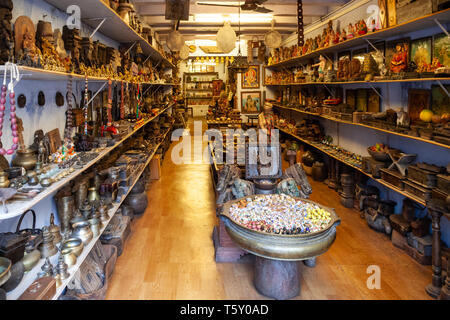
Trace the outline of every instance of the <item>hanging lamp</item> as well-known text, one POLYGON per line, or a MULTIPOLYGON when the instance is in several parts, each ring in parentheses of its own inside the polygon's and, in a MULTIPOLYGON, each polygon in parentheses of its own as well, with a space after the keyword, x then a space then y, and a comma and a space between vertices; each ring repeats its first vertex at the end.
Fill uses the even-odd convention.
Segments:
POLYGON ((233 60, 229 67, 228 67, 230 71, 233 71, 237 73, 243 73, 247 71, 249 67, 249 66, 248 62, 246 58, 242 56, 241 51, 241 43, 240 38, 241 34, 240 21, 240 5, 239 7, 239 23, 238 21, 239 29, 239 33, 238 37, 239 45, 239 49, 238 54, 233 60))

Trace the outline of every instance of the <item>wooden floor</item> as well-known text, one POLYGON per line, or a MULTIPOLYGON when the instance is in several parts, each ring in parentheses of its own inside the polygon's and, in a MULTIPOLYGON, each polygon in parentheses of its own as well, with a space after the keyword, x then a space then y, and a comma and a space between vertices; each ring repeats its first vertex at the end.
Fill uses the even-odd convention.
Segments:
MULTIPOLYGON (((267 299, 256 292, 252 283, 252 257, 248 255, 239 262, 218 264, 214 260, 214 250, 211 234, 217 221, 215 215, 215 201, 208 164, 183 165, 177 166, 172 163, 169 150, 164 161, 161 179, 152 183, 149 193, 149 205, 145 214, 133 222, 131 235, 122 254, 119 258, 107 292, 107 299, 208 299, 267 299)), ((357 212, 341 206, 336 193, 323 184, 312 182, 313 192, 311 199, 334 208, 343 221, 337 230, 337 239, 329 251, 318 258, 316 268, 310 268, 300 265, 302 291, 298 299, 430 299, 423 289, 431 281, 431 267, 422 266, 393 245, 388 237, 371 230, 357 212), (371 264, 381 267, 381 289, 368 289, 366 283, 369 276, 366 271, 371 264)))

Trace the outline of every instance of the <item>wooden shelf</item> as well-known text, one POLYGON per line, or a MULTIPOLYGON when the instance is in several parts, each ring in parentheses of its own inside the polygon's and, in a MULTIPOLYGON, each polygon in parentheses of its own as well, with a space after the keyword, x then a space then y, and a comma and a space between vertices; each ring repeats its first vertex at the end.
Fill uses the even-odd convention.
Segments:
POLYGON ((392 185, 381 179, 376 179, 370 174, 365 172, 360 168, 352 164, 347 162, 331 153, 326 150, 315 143, 313 143, 300 137, 299 137, 292 133, 277 126, 274 126, 279 130, 293 137, 302 142, 311 146, 333 158, 357 170, 375 181, 392 190, 403 195, 416 202, 426 207, 426 202, 419 198, 392 185))
POLYGON ((264 84, 264 86, 298 86, 321 85, 341 85, 362 84, 366 84, 387 83, 391 83, 414 82, 422 82, 445 81, 450 81, 450 77, 443 77, 441 78, 416 78, 396 80, 390 80, 388 79, 376 81, 353 81, 331 82, 309 82, 301 83, 279 84, 264 84))
POLYGON ((419 141, 438 146, 443 148, 450 149, 450 145, 443 144, 436 141, 425 139, 420 137, 416 137, 380 128, 360 123, 355 123, 348 121, 337 119, 319 114, 305 111, 293 108, 290 108, 275 104, 273 104, 275 107, 296 112, 317 117, 331 121, 345 124, 363 127, 382 132, 402 137, 419 141))
POLYGON ((434 20, 435 18, 441 22, 448 22, 450 19, 450 8, 442 11, 431 14, 397 25, 393 27, 387 28, 358 37, 324 48, 320 49, 308 54, 302 56, 289 59, 276 64, 264 67, 271 68, 287 67, 310 62, 308 60, 316 58, 324 54, 333 53, 363 45, 367 45, 366 40, 372 41, 385 40, 390 37, 398 36, 400 34, 404 34, 432 27, 437 26, 434 20))
MULTIPOLYGON (((85 246, 75 265, 69 268, 70 277, 64 280, 61 286, 57 288, 56 293, 51 300, 57 300, 63 292, 66 287, 73 278, 83 262, 91 251, 93 247, 105 230, 119 208, 133 188, 148 165, 153 158, 157 151, 164 141, 171 130, 169 128, 164 135, 162 142, 156 145, 152 153, 148 158, 144 165, 136 169, 134 182, 128 189, 127 193, 122 198, 120 203, 115 203, 108 213, 110 218, 100 232, 98 236, 92 239, 87 246, 85 246)), ((37 277, 37 275, 41 270, 41 266, 45 263, 45 259, 40 259, 37 265, 29 272, 25 274, 21 282, 17 288, 7 294, 7 300, 17 300, 23 293, 34 281, 37 277)), ((51 265, 56 266, 58 260, 59 254, 50 257, 51 265)))
POLYGON ((108 37, 120 43, 131 43, 136 41, 140 43, 144 54, 151 56, 155 60, 159 61, 162 60, 165 66, 172 68, 176 67, 168 60, 145 39, 133 29, 112 9, 108 5, 105 0, 77 0, 75 4, 72 0, 44 0, 48 3, 62 11, 65 12, 69 6, 76 4, 81 10, 81 14, 82 22, 95 29, 98 26, 102 19, 107 18, 98 31, 108 37))
POLYGON ((34 198, 29 200, 14 200, 11 202, 7 202, 7 205, 9 213, 0 213, 0 221, 13 218, 20 216, 24 212, 31 208, 44 199, 52 195, 69 182, 74 179, 89 168, 102 159, 112 151, 122 144, 126 140, 132 136, 144 126, 151 122, 172 107, 174 105, 170 105, 153 117, 149 118, 113 146, 100 151, 97 157, 88 163, 65 178, 51 185, 50 187, 46 188, 34 198))
MULTIPOLYGON (((66 81, 71 78, 75 81, 85 81, 85 76, 78 74, 61 72, 29 67, 23 66, 19 66, 19 70, 21 75, 21 80, 31 80, 54 81, 66 81)), ((104 77, 98 77, 88 76, 87 78, 89 82, 105 82, 109 80, 108 78, 104 77)), ((167 83, 141 82, 140 85, 153 85, 172 86, 176 86, 180 84, 167 83)), ((4 74, 5 65, 0 65, 0 75, 4 74)), ((110 79, 113 81, 118 82, 122 82, 122 79, 110 79)))

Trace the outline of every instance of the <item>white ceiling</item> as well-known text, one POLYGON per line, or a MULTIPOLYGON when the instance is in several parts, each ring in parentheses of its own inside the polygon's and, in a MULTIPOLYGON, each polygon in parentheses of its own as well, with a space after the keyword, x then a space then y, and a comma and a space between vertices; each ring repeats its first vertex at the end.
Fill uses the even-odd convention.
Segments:
MULTIPOLYGON (((218 29, 224 24, 221 22, 198 22, 194 21, 194 14, 237 14, 239 8, 202 6, 196 4, 200 0, 190 0, 190 21, 180 21, 179 31, 183 34, 185 40, 204 39, 214 39, 218 29)), ((143 21, 150 25, 160 36, 160 40, 164 41, 168 33, 173 30, 174 22, 169 20, 165 20, 165 0, 133 0, 137 11, 143 21)), ((297 0, 269 0, 262 5, 273 10, 273 15, 276 22, 275 29, 283 35, 290 35, 297 30, 297 0)), ((304 24, 306 25, 333 11, 350 0, 303 0, 304 20, 304 24)), ((245 22, 241 22, 241 31, 243 39, 249 39, 259 35, 261 39, 268 32, 271 27, 271 22, 251 22, 252 16, 245 22)), ((237 2, 237 0, 201 0, 209 2, 237 2)), ((247 14, 262 15, 251 11, 241 11, 241 15, 247 14)), ((238 28, 238 23, 232 23, 232 26, 237 32, 238 28)))

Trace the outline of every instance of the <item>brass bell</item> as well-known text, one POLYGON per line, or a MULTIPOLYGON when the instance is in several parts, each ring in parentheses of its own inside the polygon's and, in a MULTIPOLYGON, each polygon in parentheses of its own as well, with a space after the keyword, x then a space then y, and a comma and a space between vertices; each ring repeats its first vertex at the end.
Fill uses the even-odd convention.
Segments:
POLYGON ((62 238, 60 231, 60 227, 54 224, 54 215, 52 212, 50 218, 50 223, 49 230, 50 232, 53 236, 53 242, 55 245, 61 242, 62 238))

